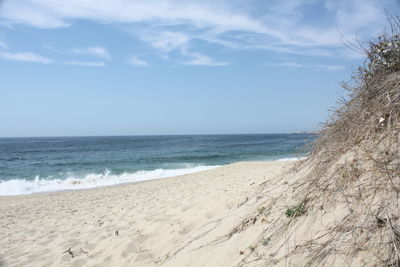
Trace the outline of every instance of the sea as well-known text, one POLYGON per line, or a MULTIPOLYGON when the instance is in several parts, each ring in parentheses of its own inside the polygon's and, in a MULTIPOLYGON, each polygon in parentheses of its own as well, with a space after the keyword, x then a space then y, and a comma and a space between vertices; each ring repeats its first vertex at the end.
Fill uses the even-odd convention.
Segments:
POLYGON ((312 134, 247 134, 243 135, 191 135, 169 136, 114 136, 92 137, 52 137, 18 138, 0 138, 0 195, 18 195, 80 189, 114 185, 177 176, 201 171, 240 161, 288 161, 297 159, 305 156, 307 151, 307 145, 316 137, 312 134))

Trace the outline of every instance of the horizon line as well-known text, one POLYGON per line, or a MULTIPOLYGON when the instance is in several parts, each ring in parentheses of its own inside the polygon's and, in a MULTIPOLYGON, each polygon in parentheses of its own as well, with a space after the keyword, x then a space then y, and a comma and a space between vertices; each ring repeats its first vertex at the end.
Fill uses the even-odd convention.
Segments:
POLYGON ((296 134, 315 134, 319 131, 298 131, 294 132, 290 132, 268 133, 218 133, 196 134, 142 134, 134 135, 136 134, 118 135, 70 135, 62 136, 64 135, 44 136, 0 136, 0 139, 19 138, 61 138, 88 137, 143 137, 150 136, 148 137, 155 136, 216 136, 221 135, 219 136, 228 135, 273 135, 296 134))

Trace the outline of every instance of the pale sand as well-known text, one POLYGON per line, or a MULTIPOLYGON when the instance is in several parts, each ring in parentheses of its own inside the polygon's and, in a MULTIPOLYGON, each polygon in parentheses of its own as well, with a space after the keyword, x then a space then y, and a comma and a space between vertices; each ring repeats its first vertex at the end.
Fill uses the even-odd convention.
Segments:
POLYGON ((229 235, 249 214, 257 212, 260 191, 281 196, 286 184, 280 174, 292 164, 281 162, 247 162, 232 164, 215 169, 177 177, 111 187, 77 191, 24 196, 0 197, 0 266, 168 266, 233 266, 239 264, 250 252, 253 242, 260 242, 260 232, 268 221, 251 222, 251 231, 247 230, 233 235, 229 235))

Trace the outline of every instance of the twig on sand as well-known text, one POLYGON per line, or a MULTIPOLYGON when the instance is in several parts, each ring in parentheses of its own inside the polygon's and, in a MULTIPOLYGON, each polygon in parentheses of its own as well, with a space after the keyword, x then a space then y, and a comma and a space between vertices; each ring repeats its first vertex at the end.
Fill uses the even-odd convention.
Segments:
POLYGON ((247 196, 246 198, 243 202, 239 203, 237 207, 239 208, 240 207, 246 203, 249 199, 247 196))
POLYGON ((73 248, 69 248, 69 249, 63 252, 64 253, 62 254, 67 253, 70 255, 71 255, 72 258, 74 258, 74 253, 70 250, 73 248))
POLYGON ((89 253, 85 251, 80 247, 81 252, 85 254, 87 254, 89 253))

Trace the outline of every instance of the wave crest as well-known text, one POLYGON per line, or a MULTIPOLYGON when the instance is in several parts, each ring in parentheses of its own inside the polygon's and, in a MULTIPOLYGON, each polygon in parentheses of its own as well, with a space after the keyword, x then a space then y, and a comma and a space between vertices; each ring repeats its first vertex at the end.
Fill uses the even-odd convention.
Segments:
POLYGON ((94 173, 88 174, 82 177, 76 177, 72 175, 65 179, 47 179, 36 176, 34 180, 18 179, 6 180, 0 181, 0 195, 20 195, 69 190, 84 189, 105 186, 110 186, 120 184, 137 182, 162 178, 172 177, 202 171, 218 167, 220 166, 198 166, 193 168, 171 169, 157 169, 149 171, 139 171, 132 173, 113 174, 108 170, 106 170, 102 173, 94 173))
POLYGON ((307 159, 307 157, 292 157, 288 158, 282 158, 275 161, 284 162, 289 162, 303 160, 307 159))

